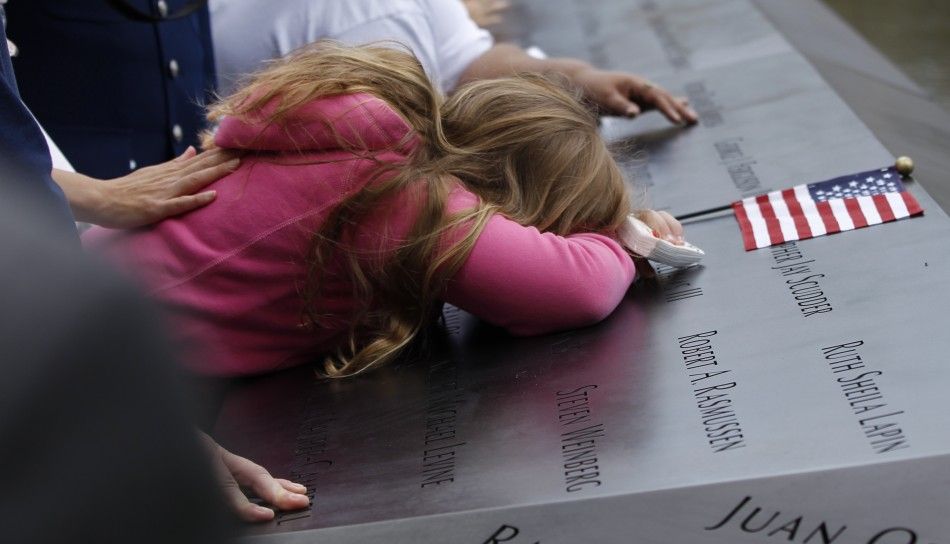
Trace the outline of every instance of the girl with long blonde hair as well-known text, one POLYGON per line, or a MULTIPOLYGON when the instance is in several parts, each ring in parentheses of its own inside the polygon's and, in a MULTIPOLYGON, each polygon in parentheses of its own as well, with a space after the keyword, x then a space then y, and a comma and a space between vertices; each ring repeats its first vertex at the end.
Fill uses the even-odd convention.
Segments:
MULTIPOLYGON (((211 107, 209 117, 219 128, 205 137, 205 147, 235 149, 245 153, 239 169, 212 185, 218 196, 209 206, 138 231, 89 230, 83 241, 125 261, 171 312, 172 329, 185 347, 187 359, 198 371, 221 375, 256 374, 323 357, 326 376, 339 377, 359 374, 394 360, 434 322, 443 302, 450 302, 515 334, 530 335, 593 324, 607 316, 622 299, 636 272, 631 256, 618 240, 618 232, 631 210, 623 175, 597 132, 597 115, 561 84, 539 75, 470 83, 445 100, 434 89, 417 60, 406 52, 382 46, 347 47, 319 42, 271 64, 250 78, 241 90, 211 107)), ((646 218, 660 234, 676 237, 683 231, 670 216, 652 213, 646 218)))

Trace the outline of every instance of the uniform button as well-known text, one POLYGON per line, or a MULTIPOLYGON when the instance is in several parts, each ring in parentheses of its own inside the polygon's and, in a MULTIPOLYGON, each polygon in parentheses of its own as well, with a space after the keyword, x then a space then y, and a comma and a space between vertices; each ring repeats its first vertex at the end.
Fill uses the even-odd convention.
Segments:
POLYGON ((179 64, 176 59, 171 59, 168 64, 169 75, 173 78, 177 78, 180 72, 180 68, 179 64))
POLYGON ((167 2, 164 0, 158 0, 156 4, 160 17, 164 18, 167 17, 169 9, 167 2))
POLYGON ((176 142, 181 142, 183 138, 183 131, 180 125, 176 124, 172 128, 172 136, 176 142))
POLYGON ((134 159, 129 159, 129 169, 130 171, 134 171, 137 167, 137 161, 134 159))

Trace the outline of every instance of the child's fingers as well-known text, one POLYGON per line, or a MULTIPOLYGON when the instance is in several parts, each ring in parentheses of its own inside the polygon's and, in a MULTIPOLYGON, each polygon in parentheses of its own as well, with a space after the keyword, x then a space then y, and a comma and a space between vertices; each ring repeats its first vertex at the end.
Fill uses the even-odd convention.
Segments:
POLYGON ((635 215, 653 230, 654 236, 660 239, 666 240, 675 244, 681 244, 683 241, 683 227, 673 216, 664 211, 642 210, 635 215))
POLYGON ((307 489, 304 485, 280 478, 277 478, 276 481, 285 489, 294 493, 301 494, 306 494, 307 489))
POLYGON ((654 236, 658 238, 662 238, 663 234, 659 229, 666 224, 661 221, 658 221, 658 216, 656 212, 652 210, 646 209, 644 210, 640 210, 635 213, 636 218, 643 222, 651 229, 654 236))
POLYGON ((251 461, 228 452, 223 458, 230 471, 238 483, 250 488, 262 499, 268 503, 282 510, 290 510, 304 508, 309 505, 309 498, 303 493, 288 489, 280 482, 271 476, 267 470, 251 461))
POLYGON ((683 236, 684 230, 680 222, 667 212, 661 211, 662 212, 657 212, 660 217, 665 223, 671 237, 670 240, 675 243, 682 243, 684 240, 683 236))
POLYGON ((235 480, 231 475, 226 473, 220 476, 225 498, 231 508, 242 520, 252 522, 268 521, 274 518, 274 512, 270 509, 251 503, 243 493, 235 480))
POLYGON ((662 239, 668 239, 672 233, 667 223, 662 217, 659 212, 647 209, 649 210, 643 210, 638 213, 638 218, 651 228, 655 237, 662 239))

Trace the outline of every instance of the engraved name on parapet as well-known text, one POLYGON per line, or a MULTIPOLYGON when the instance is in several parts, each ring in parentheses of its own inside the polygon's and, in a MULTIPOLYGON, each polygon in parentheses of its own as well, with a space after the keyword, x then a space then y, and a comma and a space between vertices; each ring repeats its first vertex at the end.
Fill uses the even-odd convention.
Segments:
MULTIPOLYGON (((755 159, 745 153, 741 145, 743 138, 726 138, 713 143, 722 165, 726 168, 728 174, 734 185, 739 191, 743 198, 765 193, 767 189, 763 188, 761 181, 753 167, 756 163, 755 159)), ((715 126, 722 123, 721 110, 713 103, 707 103, 700 112, 701 120, 707 126, 715 126), (703 120, 701 111, 706 111, 706 116, 703 120)), ((701 87, 705 92, 705 86, 701 87)))
POLYGON ((871 448, 878 454, 904 449, 910 446, 908 437, 899 423, 899 416, 904 415, 904 410, 896 409, 886 401, 883 389, 878 381, 885 373, 881 370, 869 369, 865 357, 857 350, 864 345, 864 340, 856 340, 821 348, 821 353, 832 373, 849 408, 858 419, 857 423, 871 448))
POLYGON ((719 333, 716 329, 679 337, 678 347, 683 359, 684 365, 689 372, 690 383, 708 445, 716 453, 730 451, 746 447, 745 438, 738 415, 735 410, 735 402, 731 395, 733 389, 737 387, 737 382, 727 378, 732 375, 732 369, 723 368, 717 359, 711 339, 719 333))
POLYGON ((775 265, 771 268, 777 271, 785 281, 786 286, 797 307, 801 314, 805 318, 832 312, 833 308, 831 301, 822 288, 821 281, 827 275, 823 273, 813 273, 814 259, 807 259, 794 240, 769 248, 775 265))
POLYGON ((606 433, 604 425, 593 420, 590 395, 599 387, 595 383, 565 390, 557 390, 556 395, 556 409, 558 423, 564 431, 561 435, 561 453, 565 492, 572 493, 591 488, 599 487, 604 484, 598 457, 598 440, 603 439, 606 433))
POLYGON ((458 366, 453 358, 433 362, 429 368, 427 378, 427 397, 426 401, 424 447, 421 457, 420 487, 424 489, 443 486, 454 483, 456 475, 455 469, 458 452, 466 443, 459 439, 458 426, 460 409, 464 401, 464 393, 459 382, 458 366))
POLYGON ((823 544, 835 544, 845 533, 849 535, 847 542, 859 544, 922 544, 935 542, 925 538, 912 528, 906 527, 887 527, 882 529, 852 526, 838 522, 834 523, 823 520, 817 522, 803 515, 785 514, 766 506, 756 506, 752 496, 746 496, 720 520, 709 526, 703 527, 707 531, 717 531, 736 532, 736 528, 743 533, 758 534, 766 538, 771 537, 768 541, 823 544))

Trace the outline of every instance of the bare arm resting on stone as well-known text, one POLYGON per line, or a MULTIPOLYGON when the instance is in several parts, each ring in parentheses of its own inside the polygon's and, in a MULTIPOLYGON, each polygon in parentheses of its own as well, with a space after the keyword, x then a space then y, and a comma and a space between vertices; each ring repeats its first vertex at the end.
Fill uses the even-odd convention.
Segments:
POLYGON ((693 124, 699 119, 684 97, 675 97, 664 89, 639 76, 622 72, 600 70, 581 60, 564 58, 538 59, 530 56, 517 45, 497 44, 475 60, 463 71, 459 81, 460 85, 473 80, 494 78, 522 72, 552 72, 562 74, 585 92, 586 97, 608 114, 632 117, 651 109, 657 109, 672 122, 678 124, 693 124))

